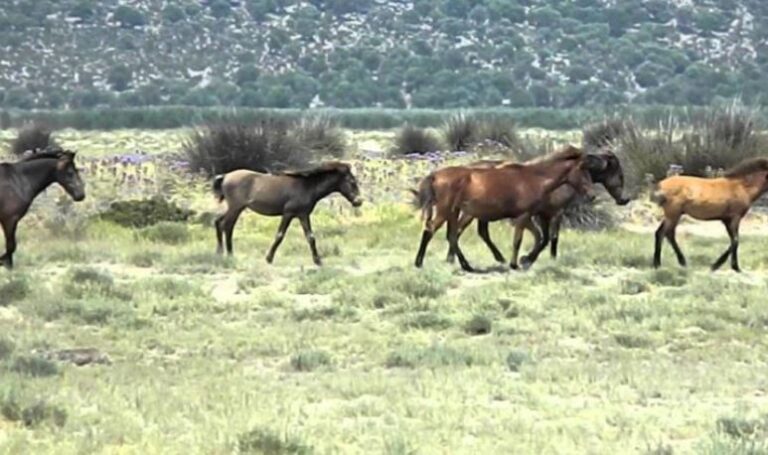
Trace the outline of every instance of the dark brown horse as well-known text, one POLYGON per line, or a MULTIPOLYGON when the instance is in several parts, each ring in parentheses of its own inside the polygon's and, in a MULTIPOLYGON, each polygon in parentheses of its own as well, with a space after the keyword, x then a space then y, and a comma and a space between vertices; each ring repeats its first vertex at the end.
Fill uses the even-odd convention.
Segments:
POLYGON ((420 185, 418 199, 425 221, 420 247, 415 262, 417 268, 422 265, 426 248, 435 231, 448 221, 450 249, 456 253, 463 269, 469 271, 473 270, 458 246, 458 228, 460 224, 460 216, 478 219, 486 229, 484 233, 487 237, 487 223, 494 220, 519 217, 527 213, 535 214, 539 212, 548 194, 567 182, 586 193, 592 192, 588 174, 581 170, 595 165, 594 159, 574 147, 568 147, 544 161, 530 164, 505 163, 492 168, 453 167, 440 176, 448 186, 447 191, 435 192, 434 187, 436 177, 433 173, 420 185))
POLYGON ((233 230, 240 214, 246 208, 266 216, 282 216, 276 237, 266 257, 267 262, 271 263, 288 227, 294 218, 299 218, 312 254, 315 265, 321 264, 310 222, 310 216, 318 201, 335 192, 340 192, 353 206, 358 207, 362 202, 357 182, 348 164, 339 162, 330 162, 309 170, 295 171, 287 171, 277 174, 266 174, 248 170, 236 170, 223 175, 216 176, 213 182, 213 191, 220 201, 226 201, 227 210, 215 220, 217 239, 217 253, 222 254, 222 238, 226 235, 226 247, 228 254, 232 254, 232 244, 233 230))
MULTIPOLYGON (((517 264, 517 259, 522 241, 524 230, 530 231, 534 236, 536 245, 542 243, 544 247, 551 241, 551 256, 556 259, 560 229, 563 216, 566 208, 577 200, 579 193, 575 187, 568 183, 559 187, 549 194, 539 213, 533 217, 522 217, 513 221, 515 228, 511 264, 517 264)), ((618 159, 612 151, 603 151, 588 154, 596 159, 595 164, 587 170, 593 183, 598 183, 604 186, 617 205, 626 205, 630 200, 623 195, 624 179, 623 170, 618 159)), ((490 239, 487 226, 482 226, 483 222, 478 221, 478 230, 486 244, 499 262, 503 262, 504 258, 490 239)), ((470 164, 470 167, 480 166, 486 168, 495 163, 499 165, 502 161, 483 161, 470 164)), ((472 218, 464 218, 459 228, 459 236, 471 222, 472 218)), ((525 269, 530 266, 534 258, 529 254, 522 261, 525 269)), ((529 164, 548 159, 544 157, 526 162, 529 164)), ((449 250, 448 260, 453 261, 453 256, 449 250)))
POLYGON ((13 255, 17 248, 16 237, 17 225, 27 212, 35 198, 51 184, 58 183, 76 202, 85 199, 85 186, 74 163, 75 156, 74 152, 57 149, 28 155, 17 162, 11 163, 0 163, 0 221, 5 235, 6 251, 4 255, 0 257, 0 262, 8 269, 13 269, 13 255))
POLYGON ((698 220, 718 220, 723 223, 730 238, 730 245, 712 266, 712 270, 717 270, 730 256, 732 269, 740 272, 738 261, 739 229, 741 221, 756 200, 768 190, 768 158, 755 158, 744 161, 725 172, 723 177, 705 178, 678 175, 669 177, 659 182, 651 198, 663 208, 664 217, 655 234, 653 264, 657 269, 661 264, 661 250, 663 238, 667 238, 673 249, 681 266, 686 266, 686 260, 675 238, 675 231, 681 217, 686 214, 698 220))

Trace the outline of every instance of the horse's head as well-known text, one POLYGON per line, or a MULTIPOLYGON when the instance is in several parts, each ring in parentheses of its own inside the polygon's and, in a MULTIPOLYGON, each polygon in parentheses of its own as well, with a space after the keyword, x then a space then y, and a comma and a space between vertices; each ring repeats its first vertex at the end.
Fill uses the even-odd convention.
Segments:
POLYGON ((55 179, 75 201, 82 201, 85 197, 85 184, 81 178, 78 170, 74 162, 75 156, 75 152, 69 151, 61 151, 58 155, 58 161, 56 165, 55 179))
POLYGON ((349 165, 344 165, 339 172, 341 180, 339 184, 339 192, 355 207, 361 206, 363 202, 357 180, 353 174, 349 165))
POLYGON ((588 166, 591 177, 593 182, 602 184, 617 204, 622 206, 628 204, 630 199, 624 196, 624 176, 622 167, 616 155, 610 149, 599 153, 587 155, 592 161, 588 166))

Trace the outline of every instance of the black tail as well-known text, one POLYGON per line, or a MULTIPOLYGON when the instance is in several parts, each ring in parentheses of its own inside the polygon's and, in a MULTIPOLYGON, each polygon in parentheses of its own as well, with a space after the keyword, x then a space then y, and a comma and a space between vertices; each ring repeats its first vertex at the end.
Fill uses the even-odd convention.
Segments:
POLYGON ((215 176, 213 181, 212 188, 214 194, 220 203, 225 199, 222 188, 224 178, 224 174, 215 176))
POLYGON ((410 190, 414 196, 412 203, 415 209, 420 209, 422 212, 422 218, 426 221, 431 220, 433 215, 433 209, 436 199, 433 185, 434 179, 434 175, 430 174, 420 182, 418 190, 412 189, 410 190))

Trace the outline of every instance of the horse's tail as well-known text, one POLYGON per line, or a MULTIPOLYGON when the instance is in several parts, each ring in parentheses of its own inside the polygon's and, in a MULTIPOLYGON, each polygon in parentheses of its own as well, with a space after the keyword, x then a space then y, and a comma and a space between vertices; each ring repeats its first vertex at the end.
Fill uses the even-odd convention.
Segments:
POLYGON ((214 194, 218 201, 221 202, 225 199, 222 187, 224 179, 224 174, 215 176, 213 181, 212 188, 214 194))
POLYGON ((414 189, 409 189, 414 196, 412 203, 415 209, 420 209, 422 212, 422 218, 426 221, 431 220, 433 215, 433 208, 436 201, 436 198, 433 185, 434 181, 434 174, 430 174, 420 182, 418 190, 414 189))
POLYGON ((665 192, 660 189, 656 186, 653 190, 650 195, 650 200, 660 206, 664 206, 667 201, 667 197, 665 192))

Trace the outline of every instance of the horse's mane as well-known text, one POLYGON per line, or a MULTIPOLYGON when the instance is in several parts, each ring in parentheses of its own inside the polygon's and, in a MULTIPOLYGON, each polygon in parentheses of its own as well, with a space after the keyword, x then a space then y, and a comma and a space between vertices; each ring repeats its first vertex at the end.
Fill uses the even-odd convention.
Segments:
POLYGON ((580 159, 583 155, 583 151, 579 148, 572 145, 569 145, 561 149, 542 156, 536 157, 525 162, 525 164, 542 164, 575 159, 580 159))
POLYGON ((723 175, 726 177, 741 177, 753 173, 761 171, 768 171, 768 158, 760 157, 747 159, 725 171, 723 175))
POLYGON ((282 175, 298 177, 309 177, 329 173, 345 173, 350 171, 350 167, 347 163, 336 161, 323 163, 313 168, 298 170, 285 170, 278 173, 278 175, 282 175))
POLYGON ((58 159, 67 154, 72 155, 74 153, 57 148, 55 149, 48 149, 41 151, 30 153, 25 154, 17 161, 21 162, 25 162, 43 159, 58 159))

